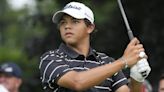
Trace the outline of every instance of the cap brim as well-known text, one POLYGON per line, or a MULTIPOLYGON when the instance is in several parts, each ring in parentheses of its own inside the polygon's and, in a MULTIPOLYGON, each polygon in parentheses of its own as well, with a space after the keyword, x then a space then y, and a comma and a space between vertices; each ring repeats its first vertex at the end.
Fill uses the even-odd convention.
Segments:
POLYGON ((53 23, 58 23, 61 19, 64 14, 67 14, 75 18, 79 19, 83 19, 86 17, 77 10, 73 9, 64 9, 66 10, 59 11, 54 14, 52 18, 53 23))

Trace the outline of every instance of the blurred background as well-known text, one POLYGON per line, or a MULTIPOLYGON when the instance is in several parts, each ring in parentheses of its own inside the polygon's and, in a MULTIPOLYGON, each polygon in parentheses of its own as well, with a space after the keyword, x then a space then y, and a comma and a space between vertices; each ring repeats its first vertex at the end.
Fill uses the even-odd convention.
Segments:
MULTIPOLYGON (((64 5, 72 0, 1 0, 0 5, 0 63, 8 61, 16 62, 22 68, 23 72, 23 84, 20 92, 43 92, 41 85, 38 68, 40 56, 46 51, 56 49, 59 45, 61 41, 60 36, 55 24, 52 23, 51 19, 53 15, 57 10, 61 9, 64 5)), ((135 35, 143 44, 145 48, 146 52, 149 57, 148 61, 153 69, 147 79, 152 84, 153 88, 153 92, 157 92, 158 82, 160 74, 164 71, 164 35, 164 11, 163 0, 122 0, 123 5, 125 10, 131 27, 135 35)), ((82 2, 90 7, 93 11, 95 15, 95 20, 96 28, 97 32, 92 35, 91 45, 98 51, 107 53, 108 55, 117 59, 122 56, 124 50, 129 41, 125 25, 123 20, 116 0, 74 0, 82 2)))

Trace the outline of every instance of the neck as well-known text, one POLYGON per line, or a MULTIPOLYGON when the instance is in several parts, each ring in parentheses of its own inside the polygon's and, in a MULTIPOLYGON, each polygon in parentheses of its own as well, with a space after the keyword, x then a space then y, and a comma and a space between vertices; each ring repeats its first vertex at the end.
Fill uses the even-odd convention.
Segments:
POLYGON ((68 45, 67 43, 68 47, 69 47, 76 51, 76 52, 85 56, 85 58, 88 54, 90 46, 90 44, 89 40, 84 40, 86 41, 79 41, 79 43, 75 45, 68 45))

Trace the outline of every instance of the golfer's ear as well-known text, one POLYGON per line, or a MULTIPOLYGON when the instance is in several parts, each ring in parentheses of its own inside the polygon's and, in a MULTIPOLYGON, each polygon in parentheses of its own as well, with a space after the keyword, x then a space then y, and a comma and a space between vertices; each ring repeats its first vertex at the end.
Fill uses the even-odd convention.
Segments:
POLYGON ((95 24, 92 24, 88 26, 88 33, 92 33, 93 32, 95 28, 95 24))

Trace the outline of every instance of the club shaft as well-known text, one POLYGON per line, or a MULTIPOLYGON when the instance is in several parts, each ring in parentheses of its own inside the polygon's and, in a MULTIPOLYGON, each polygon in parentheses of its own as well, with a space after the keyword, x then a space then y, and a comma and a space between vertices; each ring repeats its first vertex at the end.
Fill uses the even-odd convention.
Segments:
MULTIPOLYGON (((133 33, 129 25, 123 6, 122 6, 121 0, 118 0, 119 7, 126 26, 126 25, 127 31, 128 32, 129 39, 132 40, 134 37, 133 33)), ((139 56, 142 58, 141 60, 142 60, 142 62, 137 62, 138 65, 143 65, 143 63, 145 63, 145 62, 143 62, 143 59, 145 59, 145 58, 143 58, 145 56, 145 52, 140 52, 139 56), (141 55, 142 54, 142 55, 141 55)), ((144 77, 148 75, 145 75, 145 72, 148 72, 146 70, 142 72, 141 72, 141 75, 144 77)), ((146 60, 147 61, 147 60, 146 60)), ((146 62, 147 63, 147 62, 146 62)))
POLYGON ((121 0, 118 0, 118 3, 122 16, 124 20, 124 22, 126 26, 128 35, 130 40, 132 40, 134 37, 133 33, 129 25, 129 23, 125 13, 124 9, 122 5, 121 0))

